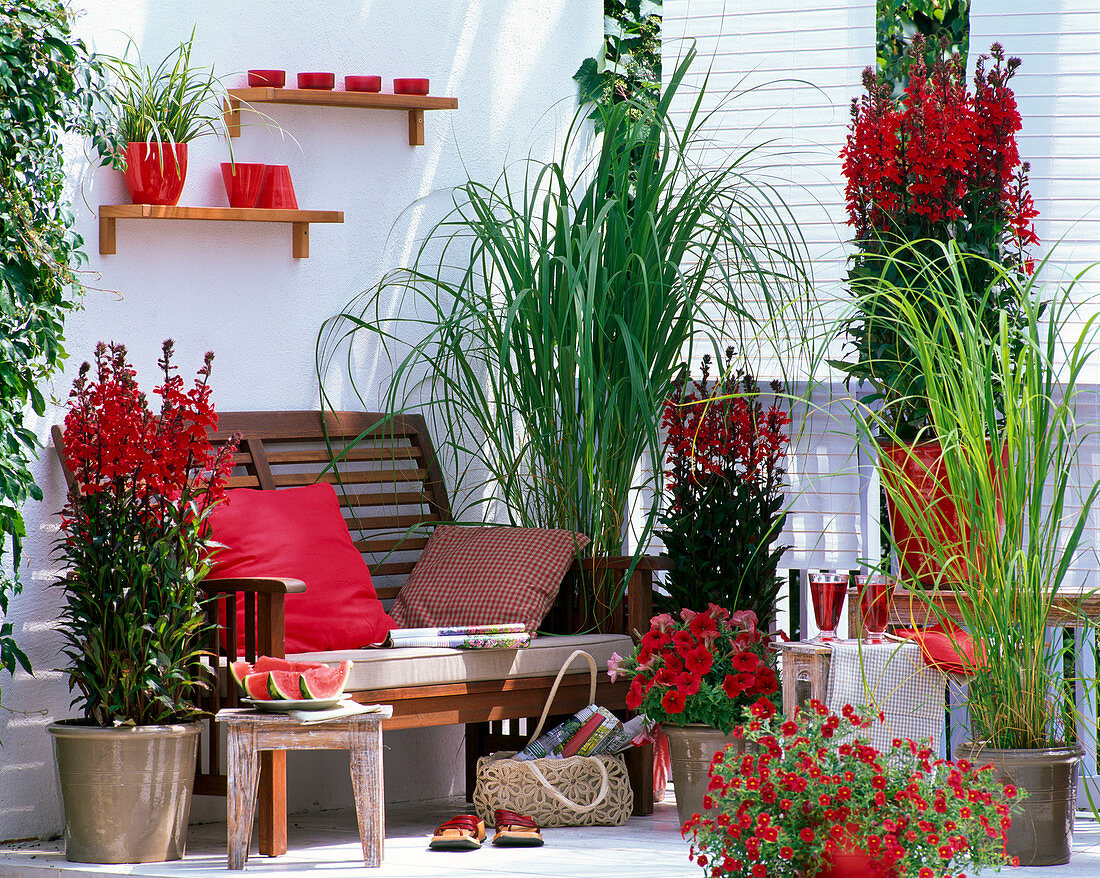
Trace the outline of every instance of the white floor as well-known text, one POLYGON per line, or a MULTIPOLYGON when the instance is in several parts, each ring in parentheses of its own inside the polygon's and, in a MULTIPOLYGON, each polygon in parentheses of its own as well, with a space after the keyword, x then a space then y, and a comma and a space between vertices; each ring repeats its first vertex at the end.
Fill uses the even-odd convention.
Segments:
MULTIPOLYGON (((425 844, 433 828, 450 816, 468 810, 460 799, 397 805, 388 809, 385 859, 381 868, 367 871, 363 865, 353 811, 330 811, 290 818, 288 855, 274 859, 251 856, 244 874, 279 876, 311 872, 319 878, 468 878, 523 875, 544 878, 678 878, 701 878, 702 870, 687 860, 687 843, 680 838, 671 792, 666 803, 658 804, 653 817, 633 818, 624 826, 544 830, 545 846, 538 848, 495 848, 487 843, 479 850, 467 852, 433 852, 425 844)), ((0 846, 0 878, 103 878, 107 876, 164 876, 168 878, 227 878, 225 824, 219 823, 191 827, 186 857, 181 862, 109 867, 66 862, 60 841, 0 846)), ((1078 818, 1072 862, 1067 866, 1005 870, 1006 878, 1100 878, 1100 826, 1084 816, 1078 818)))

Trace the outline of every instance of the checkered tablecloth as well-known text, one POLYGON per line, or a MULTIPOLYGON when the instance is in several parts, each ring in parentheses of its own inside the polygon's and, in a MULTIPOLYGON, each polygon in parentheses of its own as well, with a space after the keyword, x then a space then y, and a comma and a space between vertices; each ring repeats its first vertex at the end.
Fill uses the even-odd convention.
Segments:
POLYGON ((890 643, 878 645, 851 643, 833 643, 826 701, 830 710, 839 714, 845 704, 864 705, 885 714, 885 723, 876 723, 868 730, 871 744, 881 751, 888 751, 893 737, 909 738, 915 741, 931 741, 934 748, 938 748, 943 733, 945 678, 941 671, 926 666, 916 643, 890 643))

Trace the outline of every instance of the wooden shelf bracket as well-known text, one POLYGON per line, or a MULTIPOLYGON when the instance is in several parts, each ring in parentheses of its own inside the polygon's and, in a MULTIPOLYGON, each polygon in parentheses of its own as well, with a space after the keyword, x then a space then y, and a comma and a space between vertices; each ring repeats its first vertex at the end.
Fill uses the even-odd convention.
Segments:
POLYGON ((116 220, 120 218, 127 219, 153 219, 284 223, 292 226, 292 253, 294 258, 303 259, 309 256, 309 223, 343 223, 343 211, 293 210, 254 208, 188 207, 153 205, 101 205, 99 209, 99 252, 103 255, 116 254, 116 220))
POLYGON ((223 105, 224 121, 229 137, 239 137, 241 133, 241 105, 266 103, 406 111, 408 115, 410 146, 424 145, 424 111, 458 109, 458 99, 447 97, 408 95, 301 89, 259 87, 230 89, 223 105))

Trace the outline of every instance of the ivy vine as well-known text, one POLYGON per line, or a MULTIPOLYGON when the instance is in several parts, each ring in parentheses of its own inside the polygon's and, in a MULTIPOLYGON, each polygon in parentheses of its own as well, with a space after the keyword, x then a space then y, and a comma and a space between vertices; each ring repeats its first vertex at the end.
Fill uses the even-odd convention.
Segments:
POLYGON ((896 94, 907 85, 910 59, 908 48, 917 34, 925 36, 926 62, 931 69, 937 56, 948 57, 954 54, 960 55, 965 66, 969 48, 969 14, 970 0, 877 0, 876 21, 876 50, 878 71, 883 80, 894 85, 896 94))
POLYGON ((573 78, 579 85, 581 104, 591 103, 595 105, 590 116, 595 122, 597 131, 601 128, 600 108, 623 101, 632 101, 639 105, 637 113, 656 106, 661 90, 661 0, 604 0, 605 43, 603 59, 586 58, 573 78))
POLYGON ((84 259, 81 238, 72 231, 73 215, 65 199, 61 136, 67 132, 81 133, 103 143, 102 125, 96 103, 102 72, 83 43, 72 35, 72 15, 60 0, 0 0, 0 562, 9 548, 13 579, 0 573, 0 667, 12 674, 18 665, 30 672, 29 659, 16 643, 12 623, 6 619, 10 598, 21 590, 18 577, 25 526, 22 510, 27 501, 42 499, 29 467, 40 449, 36 434, 26 425, 27 414, 44 415, 46 402, 41 386, 65 358, 62 333, 65 314, 74 307, 80 286, 74 272, 84 259))

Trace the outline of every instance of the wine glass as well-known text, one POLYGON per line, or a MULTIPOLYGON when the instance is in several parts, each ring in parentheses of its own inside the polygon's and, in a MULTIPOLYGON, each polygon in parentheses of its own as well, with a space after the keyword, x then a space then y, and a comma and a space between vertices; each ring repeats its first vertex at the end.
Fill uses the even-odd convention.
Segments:
POLYGON ((839 623, 848 585, 848 575, 842 573, 823 572, 809 574, 810 591, 816 623, 820 632, 813 642, 823 643, 837 640, 836 630, 839 623))
POLYGON ((890 605, 894 584, 890 578, 880 574, 857 577, 857 583, 859 590, 860 609, 864 643, 877 644, 885 642, 885 634, 889 619, 890 605))

